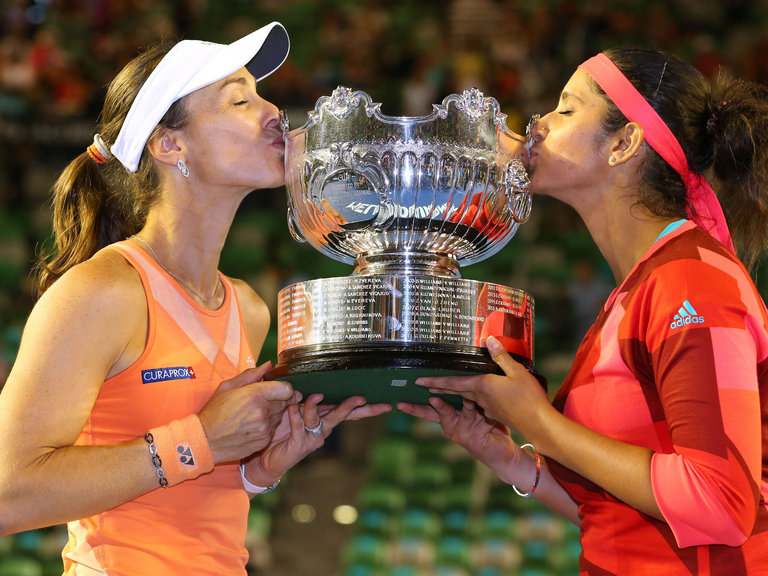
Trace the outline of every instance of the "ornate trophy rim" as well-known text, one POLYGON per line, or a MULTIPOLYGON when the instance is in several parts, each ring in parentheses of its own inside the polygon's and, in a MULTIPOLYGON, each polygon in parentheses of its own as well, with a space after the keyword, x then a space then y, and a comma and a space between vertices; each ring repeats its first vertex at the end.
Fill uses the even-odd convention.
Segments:
POLYGON ((409 254, 409 261, 418 263, 426 273, 458 275, 458 267, 486 259, 502 248, 529 217, 532 203, 527 172, 523 163, 524 138, 510 131, 497 100, 474 88, 446 96, 440 104, 433 104, 432 113, 421 116, 388 116, 366 92, 338 86, 331 95, 319 98, 304 125, 291 131, 285 121, 287 191, 289 228, 296 241, 307 241, 326 256, 357 265, 355 273, 391 272, 397 268, 368 267, 370 261, 393 263, 392 254, 409 254), (349 212, 339 215, 336 204, 344 202, 349 212), (436 253, 445 264, 431 268, 436 253))
POLYGON ((291 130, 286 117, 282 127, 287 138, 293 138, 305 132, 320 122, 322 109, 326 109, 339 120, 345 120, 362 103, 368 117, 376 119, 384 123, 399 124, 406 122, 410 124, 428 123, 438 119, 444 119, 448 116, 451 103, 471 121, 476 122, 492 109, 492 122, 510 137, 516 136, 507 126, 507 115, 501 111, 501 107, 495 98, 486 96, 476 88, 465 89, 461 94, 455 93, 446 96, 440 104, 432 104, 432 113, 419 116, 401 116, 382 114, 380 102, 375 102, 369 94, 361 90, 356 90, 343 86, 338 86, 330 96, 324 95, 317 99, 313 110, 308 112, 308 118, 301 127, 291 130))

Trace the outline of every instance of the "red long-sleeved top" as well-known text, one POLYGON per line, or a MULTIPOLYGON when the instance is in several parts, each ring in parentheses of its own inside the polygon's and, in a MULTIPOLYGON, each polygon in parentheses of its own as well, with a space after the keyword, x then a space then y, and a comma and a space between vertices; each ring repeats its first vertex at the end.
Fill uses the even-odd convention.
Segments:
POLYGON ((764 303, 741 263, 702 229, 688 221, 658 240, 611 296, 580 347, 572 369, 555 400, 555 406, 568 417, 602 434, 653 450, 650 482, 665 521, 658 521, 621 502, 592 483, 555 462, 549 462, 554 475, 578 503, 582 520, 582 575, 768 575, 768 317, 764 303))

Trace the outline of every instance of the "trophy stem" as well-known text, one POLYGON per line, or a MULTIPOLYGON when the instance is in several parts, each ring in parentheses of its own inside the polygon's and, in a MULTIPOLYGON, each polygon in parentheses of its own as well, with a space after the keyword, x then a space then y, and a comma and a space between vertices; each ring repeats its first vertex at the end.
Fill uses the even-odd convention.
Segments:
POLYGON ((363 276, 378 274, 424 275, 438 277, 461 278, 458 261, 455 256, 451 254, 432 252, 406 252, 395 253, 389 252, 359 254, 355 260, 355 267, 352 275, 363 276))

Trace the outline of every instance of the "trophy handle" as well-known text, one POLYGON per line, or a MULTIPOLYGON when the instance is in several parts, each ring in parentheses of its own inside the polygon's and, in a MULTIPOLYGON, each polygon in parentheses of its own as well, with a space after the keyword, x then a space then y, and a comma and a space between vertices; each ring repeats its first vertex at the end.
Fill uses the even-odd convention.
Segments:
POLYGON ((294 219, 292 205, 289 204, 287 211, 287 219, 288 229, 293 239, 300 243, 306 243, 307 241, 296 224, 294 219))
POLYGON ((508 207, 514 219, 518 223, 523 223, 527 221, 530 215, 532 207, 532 196, 529 190, 529 178, 524 166, 519 160, 512 160, 507 166, 504 182, 507 191, 508 207))
POLYGON ((526 192, 524 193, 517 193, 509 197, 508 204, 510 210, 515 221, 521 224, 527 221, 530 215, 532 206, 532 195, 526 192))

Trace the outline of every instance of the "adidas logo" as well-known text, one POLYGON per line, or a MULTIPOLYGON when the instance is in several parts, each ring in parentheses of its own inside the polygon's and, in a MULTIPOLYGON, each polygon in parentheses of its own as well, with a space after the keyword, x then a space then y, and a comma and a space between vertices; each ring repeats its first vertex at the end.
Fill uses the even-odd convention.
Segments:
POLYGON ((674 329, 693 324, 703 324, 705 320, 703 316, 699 316, 689 301, 686 299, 675 315, 669 328, 674 329))

